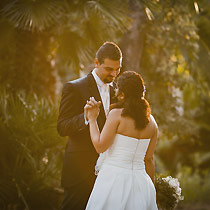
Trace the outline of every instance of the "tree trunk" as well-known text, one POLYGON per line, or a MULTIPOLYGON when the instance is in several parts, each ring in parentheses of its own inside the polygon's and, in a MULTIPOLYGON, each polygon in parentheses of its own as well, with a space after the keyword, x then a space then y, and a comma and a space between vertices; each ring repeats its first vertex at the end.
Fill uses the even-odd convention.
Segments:
POLYGON ((131 28, 129 29, 127 33, 125 33, 122 39, 120 44, 123 54, 123 67, 122 71, 132 70, 138 72, 140 72, 141 59, 144 46, 145 34, 145 20, 146 22, 145 15, 143 5, 139 2, 138 2, 131 0, 129 1, 131 12, 131 17, 133 21, 131 28))

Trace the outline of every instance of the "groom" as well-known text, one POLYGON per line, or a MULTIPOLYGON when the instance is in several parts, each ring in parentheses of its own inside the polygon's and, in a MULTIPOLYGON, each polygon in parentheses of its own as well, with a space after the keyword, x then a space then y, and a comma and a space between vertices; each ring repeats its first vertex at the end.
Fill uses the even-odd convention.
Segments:
POLYGON ((73 81, 68 82, 64 85, 60 106, 57 129, 60 136, 68 136, 68 140, 65 152, 61 182, 61 183, 64 188, 64 199, 62 205, 62 210, 84 210, 86 205, 96 178, 94 173, 94 169, 98 156, 91 142, 88 124, 84 111, 84 107, 91 96, 93 97, 98 101, 102 102, 98 119, 97 120, 100 131, 101 131, 106 120, 106 116, 108 113, 110 104, 116 102, 113 101, 114 91, 113 87, 109 84, 113 81, 120 71, 122 59, 122 53, 119 47, 114 42, 106 42, 97 50, 95 61, 95 69, 84 77, 73 81))

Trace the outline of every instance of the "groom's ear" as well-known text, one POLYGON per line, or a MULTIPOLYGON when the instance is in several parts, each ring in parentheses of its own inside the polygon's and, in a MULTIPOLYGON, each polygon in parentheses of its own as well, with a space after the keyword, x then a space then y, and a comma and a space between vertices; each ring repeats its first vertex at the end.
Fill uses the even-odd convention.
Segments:
POLYGON ((98 69, 99 63, 98 58, 95 58, 94 61, 96 69, 97 67, 98 69))

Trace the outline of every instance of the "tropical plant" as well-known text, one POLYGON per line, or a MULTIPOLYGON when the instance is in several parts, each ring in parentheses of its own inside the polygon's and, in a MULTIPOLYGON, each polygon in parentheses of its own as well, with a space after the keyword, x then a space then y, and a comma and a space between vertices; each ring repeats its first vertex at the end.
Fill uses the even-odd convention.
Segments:
POLYGON ((208 170, 203 171, 197 170, 192 170, 192 168, 190 167, 181 167, 177 176, 179 179, 180 183, 182 187, 182 191, 185 198, 186 199, 182 202, 185 203, 203 203, 210 204, 209 200, 210 186, 210 174, 208 170))
POLYGON ((26 1, 24 0, 16 1, 11 0, 0 2, 0 24, 2 32, 0 38, 0 55, 2 62, 0 66, 1 75, 0 82, 12 90, 23 89, 28 92, 32 91, 41 95, 49 95, 53 96, 57 93, 60 77, 66 80, 80 76, 80 71, 86 62, 93 60, 96 50, 104 41, 116 39, 116 35, 119 36, 124 32, 129 25, 131 21, 127 14, 127 7, 124 1, 119 0, 115 1, 98 0, 70 1, 49 0, 45 1, 39 0, 32 0, 26 1))
POLYGON ((1 135, 0 146, 0 168, 1 172, 0 177, 0 209, 57 209, 62 195, 59 190, 60 182, 60 175, 65 141, 58 136, 56 129, 57 107, 50 99, 39 98, 34 94, 30 96, 26 96, 23 92, 17 95, 13 95, 4 89, 1 89, 0 94, 1 98, 0 107, 0 131, 1 135))

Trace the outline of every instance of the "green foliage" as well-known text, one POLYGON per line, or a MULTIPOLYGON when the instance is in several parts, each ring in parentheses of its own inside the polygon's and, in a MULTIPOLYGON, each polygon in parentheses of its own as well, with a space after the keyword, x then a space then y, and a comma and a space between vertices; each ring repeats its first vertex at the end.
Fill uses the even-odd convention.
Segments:
POLYGON ((62 16, 62 14, 64 11, 64 4, 60 3, 60 1, 56 0, 49 0, 41 1, 43 0, 29 1, 21 0, 19 1, 8 1, 4 6, 2 9, 2 15, 6 18, 16 27, 21 28, 19 29, 34 30, 43 30, 56 23, 58 19, 58 17, 62 16))
POLYGON ((0 131, 1 135, 0 146, 0 190, 1 198, 0 203, 1 209, 7 209, 11 207, 13 209, 53 209, 57 208, 61 197, 59 190, 55 189, 60 186, 60 174, 65 142, 58 136, 56 129, 57 107, 48 99, 39 98, 35 95, 29 96, 26 97, 24 93, 20 93, 16 95, 11 94, 4 89, 1 89, 0 94, 1 98, 0 107, 0 131))
POLYGON ((160 141, 157 150, 158 160, 163 162, 165 166, 165 170, 175 174, 178 170, 180 164, 189 166, 193 168, 198 167, 202 170, 207 168, 210 160, 208 156, 200 161, 198 166, 194 158, 194 153, 206 153, 210 147, 209 141, 210 137, 208 122, 207 118, 210 118, 209 111, 210 83, 208 70, 210 62, 208 41, 209 31, 203 28, 209 28, 206 21, 209 16, 209 12, 208 1, 198 1, 199 11, 196 12, 194 1, 172 1, 141 1, 145 8, 145 14, 148 18, 144 25, 137 30, 141 31, 142 27, 146 29, 145 34, 144 44, 140 65, 140 72, 143 76, 146 82, 147 88, 147 97, 152 107, 153 113, 158 123, 160 131, 160 141))
POLYGON ((29 1, 21 0, 19 1, 4 1, 0 3, 0 26, 2 32, 0 36, 0 57, 2 61, 0 65, 1 76, 0 77, 0 82, 14 91, 23 89, 28 92, 32 91, 40 95, 46 96, 50 94, 53 98, 56 95, 59 85, 60 78, 65 80, 79 77, 82 66, 91 61, 92 62, 97 49, 104 42, 108 40, 116 40, 126 29, 132 20, 127 16, 128 11, 127 6, 124 1, 119 0, 110 2, 105 0, 64 1, 53 0, 41 1, 43 0, 29 1))
POLYGON ((178 176, 180 182, 182 187, 183 194, 185 198, 186 199, 182 202, 189 203, 198 203, 196 202, 205 203, 209 203, 210 183, 210 175, 208 170, 202 172, 198 170, 194 171, 189 167, 182 167, 184 168, 180 168, 180 170, 177 176, 178 176))

